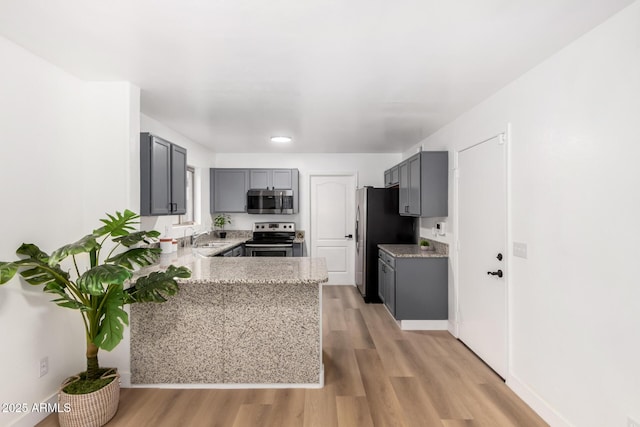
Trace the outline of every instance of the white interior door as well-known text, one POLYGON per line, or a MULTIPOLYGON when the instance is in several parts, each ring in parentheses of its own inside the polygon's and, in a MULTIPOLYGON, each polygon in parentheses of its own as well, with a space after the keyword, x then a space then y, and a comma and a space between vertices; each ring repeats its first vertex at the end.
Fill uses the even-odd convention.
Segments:
POLYGON ((501 135, 459 152, 458 157, 458 215, 459 245, 458 249, 459 295, 459 338, 502 377, 506 377, 508 366, 507 337, 506 238, 507 222, 505 137, 501 135), (498 271, 502 272, 502 277, 496 274, 498 271))
POLYGON ((353 237, 355 220, 355 195, 356 181, 353 175, 313 175, 310 177, 311 257, 325 257, 329 275, 329 284, 354 284, 354 272, 355 246, 353 237))

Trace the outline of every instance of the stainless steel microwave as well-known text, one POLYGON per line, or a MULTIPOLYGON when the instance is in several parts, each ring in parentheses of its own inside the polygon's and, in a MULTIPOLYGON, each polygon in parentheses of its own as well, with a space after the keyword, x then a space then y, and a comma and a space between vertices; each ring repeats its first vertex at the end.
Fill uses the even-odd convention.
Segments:
POLYGON ((251 214, 294 214, 294 197, 293 190, 266 190, 252 189, 247 191, 247 212, 251 214))

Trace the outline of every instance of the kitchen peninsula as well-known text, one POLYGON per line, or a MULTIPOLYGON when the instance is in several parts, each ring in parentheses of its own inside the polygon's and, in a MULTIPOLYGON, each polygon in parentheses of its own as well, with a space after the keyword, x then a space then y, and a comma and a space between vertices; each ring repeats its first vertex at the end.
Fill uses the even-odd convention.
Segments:
POLYGON ((317 387, 323 385, 321 326, 321 301, 322 283, 328 280, 326 264, 324 258, 204 257, 186 253, 171 261, 172 264, 185 266, 193 271, 190 279, 180 279, 180 292, 162 304, 147 303, 131 305, 131 359, 132 385, 223 387, 227 385, 252 387, 287 386, 317 387))

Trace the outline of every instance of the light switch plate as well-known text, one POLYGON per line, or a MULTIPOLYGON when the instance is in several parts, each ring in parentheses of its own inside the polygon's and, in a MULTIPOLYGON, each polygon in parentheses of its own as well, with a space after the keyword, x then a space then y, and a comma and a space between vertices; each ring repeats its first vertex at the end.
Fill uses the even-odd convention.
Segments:
POLYGON ((514 242, 513 245, 513 256, 518 257, 526 259, 527 257, 527 245, 526 243, 518 242, 514 242))

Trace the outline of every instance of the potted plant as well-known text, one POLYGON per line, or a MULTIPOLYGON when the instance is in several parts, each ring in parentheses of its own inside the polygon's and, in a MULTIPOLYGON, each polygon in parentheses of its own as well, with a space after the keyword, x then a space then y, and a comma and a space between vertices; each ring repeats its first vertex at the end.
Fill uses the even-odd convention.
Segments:
POLYGON ((139 245, 149 238, 159 237, 160 233, 156 231, 135 231, 134 225, 140 216, 128 210, 100 220, 104 225, 79 240, 55 250, 49 255, 34 244, 24 242, 15 252, 22 258, 16 261, 0 262, 0 284, 5 284, 18 273, 31 285, 43 285, 43 291, 55 295, 53 302, 62 307, 78 310, 84 324, 86 343, 86 371, 66 380, 59 396, 59 408, 70 408, 69 412, 59 411, 60 426, 102 426, 111 419, 117 410, 119 395, 119 377, 115 369, 104 369, 99 366, 98 357, 99 348, 110 351, 123 339, 124 326, 128 325, 128 313, 122 309, 125 304, 141 302, 162 302, 179 290, 175 279, 190 277, 190 271, 184 267, 169 266, 163 272, 159 270, 131 281, 135 265, 142 267, 155 263, 161 249, 139 245), (64 270, 59 263, 68 258, 72 261, 70 272, 64 270), (88 262, 86 270, 81 267, 82 255, 88 262), (106 249, 105 244, 114 246, 106 249), (130 287, 124 287, 130 281, 130 287))
POLYGON ((221 213, 223 214, 218 214, 214 219, 213 225, 218 229, 219 229, 218 234, 219 238, 226 238, 226 231, 224 231, 224 228, 226 224, 230 224, 231 222, 230 216, 227 214, 221 213))
POLYGON ((425 239, 421 239, 419 243, 420 247, 421 250, 426 251, 434 250, 435 248, 431 245, 429 241, 425 239))

